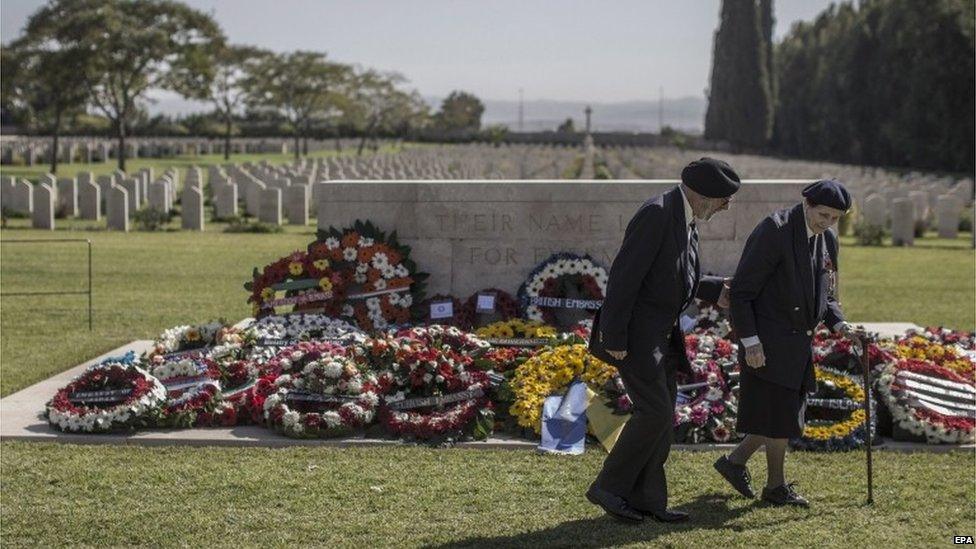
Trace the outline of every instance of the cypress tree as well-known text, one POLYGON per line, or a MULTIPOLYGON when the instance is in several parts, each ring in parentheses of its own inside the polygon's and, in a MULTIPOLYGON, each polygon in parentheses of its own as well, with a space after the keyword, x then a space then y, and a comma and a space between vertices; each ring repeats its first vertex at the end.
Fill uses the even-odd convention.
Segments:
POLYGON ((723 0, 720 25, 715 35, 712 72, 705 126, 705 138, 726 141, 738 150, 744 149, 755 150, 763 148, 770 136, 772 117, 772 106, 766 48, 757 0, 723 0))

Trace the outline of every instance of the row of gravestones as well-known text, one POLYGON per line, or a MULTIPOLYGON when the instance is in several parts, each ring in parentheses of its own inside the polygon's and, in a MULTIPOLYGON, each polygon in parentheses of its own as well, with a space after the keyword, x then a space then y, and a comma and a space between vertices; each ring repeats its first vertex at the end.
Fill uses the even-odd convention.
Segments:
POLYGON ((0 205, 6 210, 31 217, 35 228, 54 229, 54 217, 76 217, 87 220, 100 220, 103 216, 107 218, 111 228, 126 228, 128 221, 141 207, 148 206, 166 212, 172 207, 178 177, 175 170, 170 169, 157 180, 152 182, 152 168, 146 168, 129 175, 119 171, 96 178, 89 172, 80 172, 76 178, 57 178, 49 174, 40 176, 38 183, 34 185, 25 180, 11 177, 0 177, 0 205), (119 216, 124 211, 111 206, 112 188, 122 188, 125 192, 126 204, 124 209, 126 223, 122 222, 119 216))
MULTIPOLYGON (((167 138, 142 138, 128 140, 125 146, 127 158, 151 157, 156 158, 185 155, 224 154, 224 142, 206 139, 190 138, 179 139, 167 138)), ((57 152, 59 162, 104 163, 117 156, 118 146, 115 140, 98 138, 61 138, 57 152)), ((0 164, 23 163, 30 166, 39 163, 50 163, 54 145, 49 138, 5 138, 0 148, 0 164)), ((264 153, 289 154, 291 139, 259 138, 238 138, 230 143, 231 154, 260 154, 264 153)), ((350 140, 343 140, 338 143, 331 141, 312 141, 308 150, 323 150, 335 147, 341 149, 343 141, 347 147, 355 143, 350 140)))
POLYGON ((885 196, 879 193, 870 193, 864 201, 860 219, 867 225, 885 227, 890 223, 893 245, 913 245, 916 226, 921 223, 927 227, 932 220, 940 238, 957 238, 959 223, 964 210, 970 202, 966 197, 969 191, 962 185, 957 185, 952 191, 935 197, 935 207, 931 209, 928 193, 921 191, 911 191, 905 195, 885 196))

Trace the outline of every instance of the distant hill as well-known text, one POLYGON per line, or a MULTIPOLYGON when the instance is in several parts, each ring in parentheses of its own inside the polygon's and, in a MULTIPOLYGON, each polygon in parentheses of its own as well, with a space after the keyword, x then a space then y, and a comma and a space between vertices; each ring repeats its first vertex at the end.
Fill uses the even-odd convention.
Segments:
MULTIPOLYGON (((594 131, 659 131, 658 101, 630 101, 615 103, 588 103, 592 108, 592 125, 594 131)), ((579 130, 585 126, 585 102, 546 100, 533 100, 524 102, 524 130, 529 131, 553 130, 570 116, 579 130)), ((692 133, 702 133, 706 102, 704 98, 688 97, 663 100, 663 120, 666 125, 692 133)), ((518 100, 482 100, 485 104, 484 124, 503 124, 516 131, 518 127, 518 100)), ((425 97, 426 101, 436 110, 440 105, 442 98, 425 97)))

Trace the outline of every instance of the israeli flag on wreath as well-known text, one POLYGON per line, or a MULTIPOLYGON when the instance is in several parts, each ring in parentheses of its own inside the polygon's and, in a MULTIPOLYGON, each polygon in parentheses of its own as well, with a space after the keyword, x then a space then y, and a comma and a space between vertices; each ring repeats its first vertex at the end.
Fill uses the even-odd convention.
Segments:
POLYGON ((578 455, 584 452, 587 421, 585 412, 588 402, 586 383, 575 381, 570 386, 565 396, 554 395, 546 398, 543 405, 542 424, 542 439, 538 448, 539 452, 573 455, 578 455))

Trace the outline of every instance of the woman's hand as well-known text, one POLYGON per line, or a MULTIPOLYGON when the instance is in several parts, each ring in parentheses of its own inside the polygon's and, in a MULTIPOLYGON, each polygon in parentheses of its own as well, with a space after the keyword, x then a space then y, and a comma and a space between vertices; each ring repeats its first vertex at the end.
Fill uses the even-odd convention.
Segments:
POLYGON ((627 351, 625 350, 621 351, 617 351, 607 350, 606 352, 611 356, 616 359, 619 360, 623 360, 627 355, 627 351))
POLYGON ((761 343, 756 344, 745 348, 745 356, 747 365, 753 368, 762 368, 765 364, 765 358, 763 348, 761 343))

